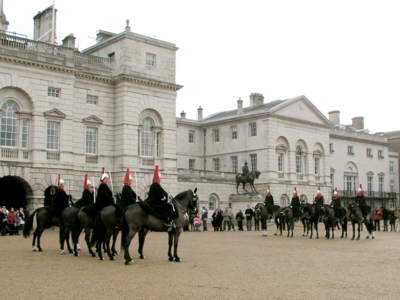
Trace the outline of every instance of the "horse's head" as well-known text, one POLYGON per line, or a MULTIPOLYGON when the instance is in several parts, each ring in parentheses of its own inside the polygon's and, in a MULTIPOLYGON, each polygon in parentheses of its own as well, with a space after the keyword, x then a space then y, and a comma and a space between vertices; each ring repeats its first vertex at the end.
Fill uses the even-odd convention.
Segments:
POLYGON ((253 173, 253 176, 257 179, 258 179, 261 173, 262 172, 257 171, 259 170, 254 170, 250 173, 253 173))
POLYGON ((193 190, 190 189, 188 194, 189 200, 188 207, 189 209, 193 209, 193 208, 197 209, 198 198, 197 191, 197 187, 193 190))

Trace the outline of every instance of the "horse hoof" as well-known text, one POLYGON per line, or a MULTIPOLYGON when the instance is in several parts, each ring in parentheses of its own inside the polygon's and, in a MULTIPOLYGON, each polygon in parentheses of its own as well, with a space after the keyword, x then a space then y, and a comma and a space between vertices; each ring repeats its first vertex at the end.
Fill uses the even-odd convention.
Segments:
POLYGON ((375 239, 375 236, 374 236, 370 239, 375 239))
POLYGON ((274 235, 275 236, 277 236, 276 232, 274 235))
POLYGON ((141 259, 145 259, 145 256, 141 255, 140 256, 139 258, 141 259))
POLYGON ((61 255, 66 255, 66 254, 65 250, 61 250, 61 255))
POLYGON ((91 257, 96 257, 95 253, 90 254, 93 256, 91 257))
POLYGON ((110 261, 115 261, 117 260, 113 257, 110 257, 110 261))
POLYGON ((175 257, 175 262, 182 262, 182 261, 178 256, 176 259, 175 257))
POLYGON ((367 236, 366 239, 369 239, 369 236, 367 236))
POLYGON ((40 247, 38 251, 39 252, 43 252, 43 251, 40 247))
POLYGON ((101 261, 103 261, 105 259, 102 257, 97 258, 101 261))
POLYGON ((309 239, 312 239, 312 236, 310 236, 309 239))
POLYGON ((358 241, 361 239, 359 238, 355 239, 358 241))
POLYGON ((74 253, 75 258, 76 257, 79 257, 79 254, 78 253, 74 253))
POLYGON ((355 240, 354 236, 351 240, 355 240))
POLYGON ((118 256, 120 254, 118 252, 114 252, 113 255, 114 256, 118 256))
POLYGON ((173 257, 169 257, 169 261, 174 261, 174 258, 173 257))
POLYGON ((128 261, 127 262, 126 260, 125 265, 131 265, 135 262, 132 260, 128 261))
POLYGON ((70 255, 72 252, 73 254, 73 250, 69 250, 70 255))
POLYGON ((83 249, 78 245, 77 246, 77 250, 80 251, 83 249))
POLYGON ((36 252, 37 250, 37 249, 33 247, 32 250, 32 251, 36 252))

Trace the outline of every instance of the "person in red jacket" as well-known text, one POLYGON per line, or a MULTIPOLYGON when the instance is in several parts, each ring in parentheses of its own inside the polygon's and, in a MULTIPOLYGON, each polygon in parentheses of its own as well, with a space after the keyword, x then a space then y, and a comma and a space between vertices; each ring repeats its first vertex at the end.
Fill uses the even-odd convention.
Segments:
POLYGON ((377 206, 373 213, 374 217, 374 222, 375 230, 380 231, 380 222, 382 214, 382 212, 377 206))

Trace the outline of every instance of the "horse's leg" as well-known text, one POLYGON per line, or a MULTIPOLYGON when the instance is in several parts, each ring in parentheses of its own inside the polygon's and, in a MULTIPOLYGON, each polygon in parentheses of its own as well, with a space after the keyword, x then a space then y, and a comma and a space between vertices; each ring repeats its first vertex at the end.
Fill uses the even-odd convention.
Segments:
POLYGON ((179 262, 183 261, 178 257, 177 247, 178 248, 179 237, 181 233, 182 229, 181 228, 177 228, 174 230, 175 232, 173 236, 174 236, 174 256, 175 262, 179 262))
POLYGON ((69 238, 69 232, 68 230, 68 235, 66 237, 66 242, 69 253, 72 253, 73 251, 70 245, 69 238))
POLYGON ((145 259, 145 256, 143 254, 143 249, 145 241, 145 238, 148 232, 148 230, 144 228, 142 228, 139 232, 139 250, 138 248, 139 258, 141 259, 145 259))
POLYGON ((267 236, 267 220, 265 219, 263 220, 262 221, 262 227, 264 228, 262 228, 264 232, 263 235, 266 236, 267 236))
POLYGON ((316 235, 317 233, 316 239, 319 239, 318 224, 318 218, 315 223, 316 235))
POLYGON ((42 252, 43 251, 40 245, 40 239, 42 234, 44 230, 44 228, 43 227, 39 227, 38 226, 36 235, 37 239, 37 248, 39 252, 42 252))
POLYGON ((129 231, 126 237, 123 246, 125 254, 124 252, 125 265, 131 265, 134 263, 130 256, 129 249, 130 244, 137 231, 138 230, 134 230, 131 228, 129 228, 129 231))
POLYGON ((287 226, 287 230, 288 232, 287 237, 291 236, 290 235, 290 225, 289 221, 285 222, 288 224, 286 224, 287 226))
POLYGON ((112 251, 112 255, 115 256, 119 255, 115 248, 115 246, 118 234, 119 234, 119 230, 118 228, 114 228, 113 235, 113 242, 111 250, 112 251))
MULTIPOLYGON (((89 253, 93 256, 91 257, 96 257, 96 256, 91 247, 90 242, 90 238, 91 228, 87 227, 86 229, 85 227, 85 239, 88 249, 89 253)), ((79 256, 76 252, 75 256, 79 256)))
POLYGON ((358 229, 357 227, 358 235, 357 240, 360 240, 360 227, 363 226, 359 223, 361 222, 358 222, 358 229))
POLYGON ((171 250, 172 249, 173 239, 173 232, 171 231, 169 232, 168 233, 168 245, 169 245, 168 249, 168 253, 169 261, 173 261, 174 260, 174 256, 173 258, 171 250))

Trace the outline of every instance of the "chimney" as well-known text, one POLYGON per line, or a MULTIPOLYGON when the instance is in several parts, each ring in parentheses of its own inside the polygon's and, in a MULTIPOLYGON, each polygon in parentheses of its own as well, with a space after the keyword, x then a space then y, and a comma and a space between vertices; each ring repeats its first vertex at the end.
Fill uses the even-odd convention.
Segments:
POLYGON ((181 119, 186 119, 186 113, 182 110, 181 114, 179 115, 181 115, 181 119))
POLYGON ((201 106, 199 106, 198 111, 198 119, 197 117, 198 121, 202 121, 203 119, 203 108, 202 110, 201 106))
POLYGON ((62 45, 63 47, 67 47, 75 49, 75 41, 76 39, 72 33, 71 33, 62 40, 62 45))
POLYGON ((336 110, 334 111, 332 111, 328 113, 329 115, 329 119, 331 122, 336 124, 340 124, 340 111, 336 110))
POLYGON ((237 114, 242 114, 243 112, 243 100, 242 102, 241 98, 240 96, 238 101, 237 99, 237 114))
POLYGON ((126 32, 130 32, 130 28, 129 24, 130 22, 128 18, 126 21, 125 33, 126 32))
POLYGON ((364 117, 354 117, 356 118, 352 118, 352 127, 356 129, 357 130, 363 130, 364 128, 364 117))
POLYGON ((258 93, 251 93, 250 98, 250 107, 258 106, 259 105, 264 104, 264 96, 262 94, 258 93))
MULTIPOLYGON (((37 15, 33 17, 34 21, 34 30, 33 39, 38 41, 39 40, 43 42, 48 42, 52 43, 54 41, 51 41, 52 36, 53 6, 49 6, 49 7, 42 11, 41 12, 39 11, 37 15)), ((56 27, 57 15, 57 9, 55 9, 55 14, 54 27, 56 27)), ((56 37, 55 33, 53 37, 56 37)))
POLYGON ((97 32, 96 44, 99 44, 108 39, 116 35, 116 34, 102 30, 99 30, 98 34, 97 32))

